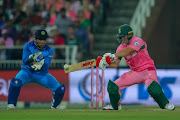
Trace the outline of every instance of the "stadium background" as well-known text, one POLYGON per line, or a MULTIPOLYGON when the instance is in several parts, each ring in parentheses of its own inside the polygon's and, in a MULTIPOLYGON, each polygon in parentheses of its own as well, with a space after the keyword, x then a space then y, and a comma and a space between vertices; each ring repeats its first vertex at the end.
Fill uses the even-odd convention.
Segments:
MULTIPOLYGON (((149 54, 153 59, 157 68, 157 72, 160 83, 168 99, 175 105, 180 105, 180 94, 178 93, 180 86, 180 54, 179 22, 180 18, 178 14, 180 1, 176 0, 111 0, 31 0, 0 0, 0 70, 0 106, 5 108, 8 94, 8 89, 10 81, 18 72, 20 70, 22 49, 24 44, 29 41, 33 40, 33 34, 35 30, 43 28, 49 32, 50 36, 47 43, 54 47, 55 55, 52 61, 49 72, 61 83, 65 83, 67 90, 62 103, 70 107, 90 107, 90 97, 88 92, 90 92, 90 78, 89 80, 90 69, 74 72, 69 74, 65 74, 62 68, 65 63, 70 64, 89 59, 94 58, 106 52, 115 52, 115 50, 118 45, 116 38, 117 31, 119 26, 126 23, 131 25, 136 35, 143 38, 147 42, 149 54), (68 28, 65 31, 58 26, 61 21, 58 17, 61 13, 64 6, 66 9, 66 15, 71 21, 68 28), (77 24, 80 24, 86 37, 84 38, 78 34, 80 30, 77 24), (86 86, 82 88, 81 86, 83 80, 86 80, 86 86), (83 88, 88 89, 85 93, 83 88)), ((18 100, 19 102, 17 107, 50 107, 52 95, 51 91, 36 84, 32 83, 23 87, 18 100)), ((149 96, 146 87, 142 85, 135 85, 124 90, 123 100, 123 104, 133 105, 131 104, 153 105, 157 106, 149 96)), ((114 80, 129 69, 123 60, 118 69, 105 69, 105 85, 109 79, 114 80)), ((108 96, 106 91, 105 101, 107 105, 109 102, 108 96)))

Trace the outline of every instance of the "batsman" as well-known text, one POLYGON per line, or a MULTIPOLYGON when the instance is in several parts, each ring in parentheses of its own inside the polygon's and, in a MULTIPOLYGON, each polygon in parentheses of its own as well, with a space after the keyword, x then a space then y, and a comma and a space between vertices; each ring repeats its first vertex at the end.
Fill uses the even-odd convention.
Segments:
POLYGON ((16 77, 11 80, 8 95, 8 102, 7 109, 14 109, 16 106, 18 97, 20 93, 21 87, 31 82, 33 82, 41 85, 45 87, 50 89, 53 93, 53 97, 52 104, 51 108, 56 109, 56 108, 65 109, 65 106, 58 107, 62 100, 65 92, 65 88, 64 84, 60 85, 58 81, 49 73, 48 74, 48 69, 53 56, 53 50, 46 44, 46 40, 48 37, 46 30, 37 30, 35 33, 35 40, 30 42, 26 43, 23 50, 22 60, 22 64, 20 72, 16 75, 16 77))
POLYGON ((120 44, 116 51, 117 52, 113 54, 111 53, 105 53, 102 57, 98 57, 97 59, 98 63, 97 64, 100 68, 105 69, 106 67, 117 68, 120 62, 122 57, 124 57, 126 61, 130 68, 130 71, 125 73, 119 78, 113 82, 109 80, 107 88, 109 95, 111 105, 104 107, 105 110, 118 110, 119 107, 120 109, 120 104, 121 90, 135 84, 139 84, 144 83, 147 87, 148 92, 150 95, 157 103, 161 109, 174 110, 175 108, 174 104, 169 104, 169 102, 164 93, 161 87, 158 82, 156 70, 154 63, 154 62, 149 55, 147 49, 147 43, 140 38, 135 36, 133 36, 133 31, 132 29, 129 25, 125 24, 119 27, 118 33, 117 37, 120 44))

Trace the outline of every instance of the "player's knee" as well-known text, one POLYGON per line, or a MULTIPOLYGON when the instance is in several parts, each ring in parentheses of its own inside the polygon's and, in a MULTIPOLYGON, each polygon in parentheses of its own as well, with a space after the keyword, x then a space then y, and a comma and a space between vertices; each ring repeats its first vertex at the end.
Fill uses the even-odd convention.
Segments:
POLYGON ((55 90, 56 95, 57 94, 61 94, 66 92, 65 91, 66 89, 64 84, 63 84, 55 90))
POLYGON ((21 80, 16 78, 13 78, 11 81, 10 86, 18 87, 22 87, 23 85, 21 80))

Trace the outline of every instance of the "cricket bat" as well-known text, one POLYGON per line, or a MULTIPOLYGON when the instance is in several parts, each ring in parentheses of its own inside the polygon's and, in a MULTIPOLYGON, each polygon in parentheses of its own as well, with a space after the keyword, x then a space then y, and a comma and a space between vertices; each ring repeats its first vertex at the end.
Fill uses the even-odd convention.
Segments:
POLYGON ((80 70, 87 68, 89 68, 95 66, 96 66, 96 59, 93 59, 85 61, 70 65, 67 65, 66 68, 64 68, 65 73, 67 73, 80 70))

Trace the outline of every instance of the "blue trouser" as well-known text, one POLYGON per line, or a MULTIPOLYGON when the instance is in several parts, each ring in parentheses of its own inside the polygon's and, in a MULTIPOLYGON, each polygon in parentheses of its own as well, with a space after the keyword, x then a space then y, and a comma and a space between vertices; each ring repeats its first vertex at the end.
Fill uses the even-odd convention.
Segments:
POLYGON ((22 82, 22 86, 24 86, 26 84, 33 82, 41 85, 45 87, 50 89, 51 91, 55 91, 60 85, 58 81, 50 74, 49 73, 45 75, 36 74, 29 72, 24 71, 26 70, 21 70, 16 76, 15 78, 20 79, 22 82))
POLYGON ((9 91, 8 100, 8 104, 14 104, 16 106, 18 95, 19 97, 19 91, 20 93, 21 86, 23 86, 29 83, 33 82, 41 85, 47 88, 48 88, 55 93, 58 93, 56 98, 58 99, 58 104, 60 104, 59 98, 57 97, 61 96, 61 100, 60 98, 61 101, 64 95, 65 89, 65 86, 63 85, 60 85, 59 83, 51 74, 47 73, 46 75, 42 75, 29 72, 25 71, 26 70, 21 70, 16 76, 16 77, 12 79, 10 84, 9 91), (64 87, 62 91, 60 88, 62 87, 60 86, 64 87), (61 95, 62 93, 63 95, 61 95))

